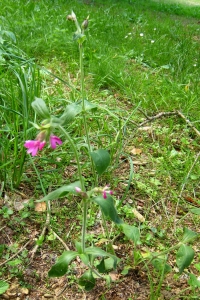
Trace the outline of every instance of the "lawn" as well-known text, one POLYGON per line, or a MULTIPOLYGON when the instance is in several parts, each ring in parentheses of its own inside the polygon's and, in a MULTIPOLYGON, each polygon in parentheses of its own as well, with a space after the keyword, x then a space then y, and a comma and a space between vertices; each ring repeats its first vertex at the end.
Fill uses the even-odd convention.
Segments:
POLYGON ((200 279, 199 227, 200 223, 200 110, 199 57, 200 35, 200 1, 91 0, 5 1, 1 4, 0 23, 0 229, 0 297, 4 299, 94 299, 156 300, 161 299, 199 299, 200 279))

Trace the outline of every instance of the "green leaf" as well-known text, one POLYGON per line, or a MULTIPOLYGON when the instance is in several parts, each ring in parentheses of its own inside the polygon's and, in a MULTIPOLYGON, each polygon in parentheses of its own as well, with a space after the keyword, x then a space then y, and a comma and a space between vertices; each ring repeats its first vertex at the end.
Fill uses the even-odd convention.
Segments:
POLYGON ((4 293, 9 287, 9 285, 6 281, 2 280, 0 280, 0 295, 4 293))
POLYGON ((75 245, 76 249, 79 254, 83 253, 82 248, 82 246, 80 242, 76 241, 75 240, 75 245))
POLYGON ((52 267, 48 273, 49 277, 60 277, 66 274, 67 270, 68 270, 68 266, 71 261, 77 257, 78 253, 79 252, 73 251, 65 251, 58 259, 57 261, 52 267))
POLYGON ((90 261, 89 256, 87 254, 83 253, 82 253, 80 254, 79 255, 79 256, 82 262, 87 266, 90 261))
POLYGON ((190 209, 190 212, 197 215, 200 215, 200 208, 194 208, 190 209))
POLYGON ((198 278, 193 274, 189 274, 190 279, 188 280, 188 284, 193 287, 196 288, 200 288, 200 280, 198 280, 198 278))
MULTIPOLYGON (((75 117, 82 112, 82 100, 75 102, 68 105, 65 110, 63 114, 60 118, 59 121, 60 121, 62 125, 66 125, 74 121, 75 117)), ((85 111, 91 110, 94 111, 97 109, 97 106, 94 104, 86 100, 84 100, 85 107, 85 111)))
POLYGON ((44 239, 44 235, 42 235, 36 240, 36 244, 39 246, 41 246, 43 243, 44 239))
POLYGON ((133 226, 123 223, 124 224, 121 224, 122 229, 125 235, 137 245, 140 244, 140 233, 137 227, 133 226))
POLYGON ((97 172, 100 175, 106 170, 110 163, 110 156, 107 150, 102 149, 98 149, 98 150, 91 152, 90 153, 91 156, 95 165, 97 172))
POLYGON ((80 181, 78 181, 73 183, 72 183, 68 185, 63 186, 50 193, 41 199, 36 201, 37 202, 42 202, 51 200, 55 200, 59 198, 63 197, 68 193, 70 192, 76 194, 75 187, 77 187, 81 188, 81 184, 80 181))
MULTIPOLYGON (((88 100, 84 100, 85 111, 92 110, 90 111, 95 112, 97 109, 97 105, 92 103, 89 101, 88 100)), ((82 100, 80 103, 82 104, 82 100)))
POLYGON ((122 275, 126 275, 130 272, 128 271, 134 268, 133 267, 129 265, 126 265, 123 269, 121 273, 122 275))
POLYGON ((104 273, 108 271, 109 270, 115 269, 116 265, 115 267, 115 260, 112 258, 114 257, 110 257, 106 259, 103 258, 100 263, 96 266, 98 270, 100 273, 104 273))
POLYGON ((176 262, 179 269, 179 273, 182 273, 184 269, 188 267, 191 263, 194 257, 195 252, 194 251, 191 247, 184 244, 179 248, 179 249, 176 255, 176 262))
POLYGON ((35 98, 35 100, 31 103, 33 104, 31 104, 34 110, 38 115, 44 119, 46 119, 50 118, 50 114, 48 109, 44 101, 40 98, 35 98))
POLYGON ((11 39, 12 39, 13 42, 16 43, 16 37, 14 33, 10 31, 3 31, 4 34, 11 39))
POLYGON ((200 272, 200 263, 198 263, 194 265, 196 269, 200 272))
POLYGON ((113 259, 113 265, 112 265, 115 270, 116 267, 118 258, 114 255, 110 254, 98 247, 89 247, 85 249, 85 253, 89 255, 91 255, 95 257, 109 257, 113 259))
POLYGON ((74 102, 76 103, 72 103, 67 106, 62 116, 60 117, 60 121, 62 125, 66 125, 70 123, 75 119, 76 115, 77 115, 82 111, 82 107, 79 102, 74 102))
POLYGON ((101 273, 105 273, 106 271, 105 262, 104 261, 104 257, 101 261, 96 267, 100 274, 101 273))
POLYGON ((153 259, 151 263, 152 263, 152 264, 155 268, 157 270, 161 272, 165 272, 163 273, 166 274, 170 272, 171 272, 171 266, 167 264, 166 265, 166 261, 162 259, 156 258, 157 259, 153 259))
POLYGON ((89 247, 85 249, 85 253, 90 254, 88 255, 93 255, 95 257, 101 256, 99 257, 114 256, 110 254, 98 247, 91 247, 93 246, 89 247))
POLYGON ((193 231, 188 229, 189 228, 184 228, 184 232, 182 240, 183 243, 187 243, 194 239, 197 235, 197 233, 193 231))
POLYGON ((15 266, 21 264, 22 262, 22 260, 18 259, 14 259, 16 260, 12 260, 7 263, 7 264, 11 266, 15 266))
POLYGON ((108 194, 106 199, 103 198, 103 196, 99 196, 92 198, 92 202, 93 201, 99 205, 101 207, 102 211, 106 217, 109 217, 114 223, 119 224, 123 223, 123 222, 119 217, 117 213, 117 211, 114 205, 114 201, 112 197, 109 195, 108 194))
POLYGON ((91 271, 92 270, 88 270, 80 277, 79 281, 79 285, 83 286, 87 292, 88 291, 89 291, 93 289, 95 285, 96 281, 91 271))

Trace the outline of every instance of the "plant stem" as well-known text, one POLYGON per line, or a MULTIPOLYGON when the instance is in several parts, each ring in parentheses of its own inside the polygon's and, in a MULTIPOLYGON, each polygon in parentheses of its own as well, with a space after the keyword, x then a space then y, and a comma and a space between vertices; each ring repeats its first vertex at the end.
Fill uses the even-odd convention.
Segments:
POLYGON ((82 229, 82 241, 81 239, 82 246, 82 250, 84 254, 85 248, 85 239, 86 235, 87 221, 87 200, 85 199, 83 199, 83 214, 82 229))
POLYGON ((82 191, 85 191, 84 182, 82 175, 81 164, 80 166, 79 156, 75 145, 73 141, 73 140, 65 129, 60 125, 59 126, 60 130, 61 130, 69 142, 72 149, 74 153, 76 159, 78 170, 79 178, 81 183, 81 187, 82 191))
POLYGON ((115 254, 116 256, 114 249, 113 250, 113 245, 110 239, 110 237, 108 229, 106 222, 105 217, 103 213, 104 212, 101 212, 102 218, 103 227, 104 227, 106 234, 106 236, 108 240, 109 241, 107 247, 108 245, 108 248, 114 256, 115 254))
MULTIPOLYGON (((84 182, 82 175, 81 164, 80 166, 79 156, 75 145, 73 141, 73 140, 65 129, 60 125, 59 126, 60 130, 61 130, 69 142, 72 149, 74 153, 76 159, 78 170, 79 178, 81 183, 81 187, 82 191, 85 191, 84 182)), ((85 249, 85 239, 86 235, 87 219, 87 199, 84 199, 83 197, 83 214, 82 231, 82 250, 84 253, 85 249)))
POLYGON ((91 162, 94 179, 94 186, 98 185, 97 184, 97 176, 95 170, 94 163, 90 155, 91 149, 90 141, 88 131, 87 123, 86 118, 85 101, 85 94, 84 79, 84 75, 83 58, 83 45, 81 42, 79 45, 80 64, 80 68, 81 84, 81 89, 82 105, 82 109, 83 121, 86 137, 86 141, 88 146, 88 150, 91 162))
POLYGON ((41 179, 41 177, 35 165, 31 155, 29 155, 31 162, 36 173, 39 181, 40 183, 41 188, 44 195, 45 196, 46 196, 46 192, 44 188, 43 183, 41 179))

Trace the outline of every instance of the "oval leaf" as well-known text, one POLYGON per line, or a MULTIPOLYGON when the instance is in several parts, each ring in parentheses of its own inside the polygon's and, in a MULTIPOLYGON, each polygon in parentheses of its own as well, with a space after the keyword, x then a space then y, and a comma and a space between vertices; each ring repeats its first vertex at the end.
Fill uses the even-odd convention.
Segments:
POLYGON ((60 121, 62 125, 66 125, 70 123, 75 119, 76 115, 78 115, 82 110, 82 105, 81 107, 80 103, 76 102, 74 103, 72 103, 67 106, 63 114, 60 118, 60 121))
POLYGON ((107 150, 102 149, 98 149, 98 150, 91 152, 90 153, 91 156, 95 165, 97 172, 100 175, 106 170, 110 163, 110 156, 107 150))
POLYGON ((69 263, 74 259, 75 259, 78 254, 78 252, 74 251, 65 251, 58 259, 57 261, 52 267, 48 273, 49 277, 60 277, 66 274, 66 271, 67 273, 69 263))
POLYGON ((89 255, 91 255, 95 258, 96 257, 109 257, 113 259, 113 263, 112 264, 113 268, 116 268, 117 264, 117 262, 118 258, 114 255, 110 254, 98 247, 89 247, 85 249, 85 253, 89 255))
POLYGON ((123 231, 126 236, 135 243, 135 245, 141 244, 140 243, 140 233, 138 228, 134 226, 129 225, 124 223, 124 224, 121 225, 123 231))
POLYGON ((9 285, 6 281, 2 280, 0 280, 0 295, 4 293, 9 287, 9 285))
POLYGON ((114 201, 112 197, 109 195, 108 194, 106 199, 105 199, 101 196, 94 197, 92 200, 96 203, 101 207, 102 211, 106 217, 109 217, 114 223, 118 224, 122 224, 123 222, 119 217, 116 209, 114 205, 114 201))
POLYGON ((184 228, 184 232, 182 241, 183 243, 187 243, 194 239, 195 237, 196 239, 197 233, 193 231, 188 229, 189 228, 184 228))
MULTIPOLYGON (((92 110, 90 111, 95 112, 97 109, 97 105, 90 102, 91 101, 85 100, 84 99, 85 111, 92 110)), ((81 102, 82 104, 82 101, 81 102)))
POLYGON ((91 271, 89 270, 88 270, 80 277, 79 281, 79 285, 83 286, 87 292, 88 291, 89 291, 93 289, 95 285, 96 281, 91 271))
POLYGON ((48 119, 50 116, 49 110, 48 109, 44 101, 40 98, 35 98, 35 100, 31 103, 33 104, 31 104, 34 110, 38 115, 44 119, 48 119))
MULTIPOLYGON (((66 125, 70 123, 74 120, 76 116, 82 112, 82 100, 75 102, 68 105, 65 110, 63 114, 60 118, 59 121, 60 121, 62 125, 66 125)), ((90 111, 95 111, 97 108, 98 107, 94 104, 86 100, 84 101, 85 107, 85 111, 92 110, 90 111)))
POLYGON ((162 259, 156 258, 157 259, 153 259, 151 263, 152 263, 152 264, 155 268, 157 270, 164 273, 165 274, 169 273, 170 271, 171 273, 171 266, 167 264, 166 265, 166 261, 162 259))
POLYGON ((194 288, 200 288, 200 280, 193 274, 189 274, 190 279, 188 280, 188 284, 194 288))
POLYGON ((182 273, 184 269, 188 267, 191 263, 194 257, 195 253, 193 249, 191 247, 184 244, 179 248, 179 249, 176 255, 176 262, 179 269, 179 273, 182 273))
POLYGON ((189 210, 191 211, 190 212, 194 213, 192 214, 200 215, 200 208, 193 208, 189 210))

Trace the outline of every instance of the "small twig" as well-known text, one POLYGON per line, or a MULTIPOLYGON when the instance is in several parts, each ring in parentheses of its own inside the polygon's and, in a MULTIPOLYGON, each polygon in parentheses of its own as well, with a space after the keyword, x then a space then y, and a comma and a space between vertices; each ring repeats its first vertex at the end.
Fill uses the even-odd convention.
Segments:
POLYGON ((2 226, 4 227, 0 228, 0 232, 1 231, 7 226, 2 226))
POLYGON ((56 296, 57 297, 61 296, 61 294, 63 294, 65 290, 66 290, 69 285, 69 283, 67 282, 64 287, 60 290, 56 296))
MULTIPOLYGON (((48 201, 47 204, 47 212, 46 221, 41 234, 40 235, 41 240, 45 235, 45 233, 47 229, 50 225, 51 210, 50 205, 50 201, 48 201)), ((37 243, 33 249, 32 248, 31 255, 31 259, 33 259, 35 254, 36 253, 39 246, 37 243)))
POLYGON ((2 263, 1 262, 0 267, 7 263, 7 262, 12 260, 14 258, 20 254, 18 253, 21 253, 31 241, 30 239, 19 251, 12 256, 2 263))
POLYGON ((50 229, 52 232, 61 243, 62 243, 64 247, 67 251, 71 251, 70 250, 63 240, 58 236, 56 232, 54 232, 50 227, 50 229))
POLYGON ((142 113, 148 121, 149 120, 152 118, 150 117, 140 108, 138 108, 138 111, 142 113))
POLYGON ((146 123, 154 121, 157 119, 159 119, 163 117, 169 117, 167 116, 177 115, 177 112, 171 111, 173 112, 161 112, 156 115, 155 115, 151 117, 147 116, 143 111, 143 113, 147 119, 147 120, 144 121, 139 124, 138 127, 141 127, 145 125, 146 123))
POLYGON ((198 131, 196 127, 192 124, 190 120, 185 117, 180 111, 177 111, 177 114, 183 119, 184 119, 187 124, 194 130, 196 134, 200 137, 200 131, 198 131))
POLYGON ((142 122, 138 125, 138 128, 143 126, 149 122, 152 122, 163 117, 169 117, 167 116, 177 115, 181 117, 187 124, 189 126, 194 130, 198 137, 199 136, 200 138, 200 131, 193 125, 191 121, 184 116, 182 112, 178 111, 166 112, 161 112, 156 115, 152 116, 151 117, 147 115, 144 111, 139 108, 138 110, 146 117, 146 120, 142 122))
POLYGON ((185 188, 185 186, 194 167, 196 164, 200 156, 200 151, 196 156, 194 161, 189 170, 183 184, 182 185, 181 190, 179 194, 178 199, 176 206, 175 214, 174 223, 174 228, 175 230, 176 223, 176 219, 179 203, 181 198, 184 190, 185 188))

